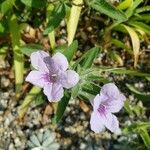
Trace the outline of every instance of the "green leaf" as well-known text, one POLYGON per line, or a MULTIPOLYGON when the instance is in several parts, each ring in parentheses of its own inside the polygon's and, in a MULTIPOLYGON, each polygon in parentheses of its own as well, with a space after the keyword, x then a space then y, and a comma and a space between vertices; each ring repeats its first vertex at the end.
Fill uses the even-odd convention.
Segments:
POLYGON ((87 81, 97 82, 95 83, 99 82, 97 83, 101 83, 105 84, 111 82, 109 80, 100 76, 92 74, 91 74, 86 77, 87 81))
POLYGON ((112 68, 106 67, 102 67, 98 69, 101 71, 106 71, 111 72, 117 74, 125 74, 133 76, 150 77, 150 74, 146 73, 144 73, 134 70, 129 70, 125 68, 112 68))
POLYGON ((46 97, 43 93, 44 92, 40 92, 37 96, 34 102, 35 102, 36 107, 41 105, 46 102, 47 98, 46 97))
POLYGON ((38 44, 34 44, 30 43, 32 44, 27 44, 21 47, 21 52, 26 55, 29 56, 34 52, 38 51, 39 50, 43 49, 43 46, 38 44))
POLYGON ((76 98, 78 95, 78 93, 81 89, 81 87, 79 83, 77 85, 72 88, 71 92, 71 96, 72 98, 76 98))
POLYGON ((125 49, 129 54, 133 54, 133 52, 130 47, 129 47, 125 44, 119 40, 117 39, 112 39, 111 42, 118 47, 121 48, 125 49))
POLYGON ((144 6, 140 8, 138 8, 136 9, 136 13, 141 13, 145 12, 150 11, 150 6, 146 5, 148 6, 144 6))
POLYGON ((54 117, 53 122, 57 124, 58 122, 59 124, 59 122, 63 116, 63 115, 65 111, 69 101, 71 97, 71 94, 69 92, 65 91, 64 97, 61 99, 62 100, 58 102, 57 109, 56 113, 54 117))
POLYGON ((94 98, 94 95, 83 91, 79 91, 78 96, 80 99, 85 101, 90 102, 88 101, 94 98))
POLYGON ((136 21, 130 21, 127 23, 135 27, 140 29, 149 35, 150 35, 150 26, 144 23, 136 21))
POLYGON ((89 50, 78 60, 76 62, 73 66, 73 68, 76 68, 80 63, 81 67, 83 67, 85 69, 90 68, 93 63, 94 58, 95 59, 97 55, 100 50, 99 48, 95 47, 93 48, 92 48, 89 50))
POLYGON ((141 122, 137 123, 133 123, 129 126, 125 127, 123 131, 124 133, 137 132, 142 129, 145 129, 150 128, 150 123, 148 122, 141 122))
POLYGON ((112 59, 113 61, 114 59, 114 61, 119 63, 119 66, 123 66, 124 63, 121 57, 120 58, 120 54, 117 53, 119 52, 114 51, 110 51, 110 53, 109 54, 112 59))
POLYGON ((24 75, 24 57, 20 49, 20 46, 21 42, 20 44, 21 37, 20 26, 19 26, 17 18, 15 14, 11 14, 13 15, 9 16, 8 20, 8 24, 10 33, 11 40, 13 51, 13 56, 15 75, 15 86, 16 94, 19 94, 22 89, 22 86, 24 78, 23 79, 24 75))
POLYGON ((63 53, 67 58, 69 62, 71 61, 74 55, 77 50, 78 46, 78 42, 76 41, 74 41, 70 46, 65 49, 63 53))
POLYGON ((100 91, 100 86, 94 83, 92 83, 88 81, 88 83, 82 85, 81 87, 82 91, 83 91, 89 94, 95 95, 99 93, 100 91))
POLYGON ((57 27, 58 27, 60 23, 63 19, 64 18, 66 13, 65 12, 65 5, 63 4, 61 4, 56 7, 55 8, 52 13, 50 17, 49 19, 48 17, 48 24, 44 32, 44 34, 47 34, 51 32, 57 27))
POLYGON ((2 4, 1 2, 0 9, 1 13, 4 15, 6 12, 7 14, 7 10, 8 12, 13 6, 15 2, 15 0, 5 0, 2 4))
POLYGON ((140 129, 139 133, 144 143, 147 148, 150 148, 150 137, 148 131, 145 129, 140 129))
POLYGON ((150 83, 150 77, 146 77, 146 78, 150 83))
POLYGON ((37 96, 37 94, 39 94, 41 90, 41 88, 34 86, 26 96, 23 102, 19 108, 18 113, 20 118, 24 118, 23 117, 27 110, 30 104, 37 96))
POLYGON ((95 47, 91 49, 90 49, 88 54, 87 52, 87 54, 83 62, 82 61, 83 68, 88 69, 86 68, 90 68, 92 65, 94 60, 98 54, 99 50, 99 48, 95 47))
POLYGON ((149 20, 150 22, 150 15, 148 14, 140 14, 140 15, 132 17, 131 20, 140 20, 138 21, 143 20, 144 20, 148 22, 149 20))
POLYGON ((129 113, 127 114, 133 115, 132 107, 130 105, 129 100, 126 100, 124 104, 124 106, 125 110, 129 113))
POLYGON ((104 0, 92 0, 89 2, 89 6, 98 11, 107 15, 112 18, 122 22, 122 21, 126 21, 127 19, 126 15, 122 12, 123 11, 118 10, 114 7, 104 0))
POLYGON ((135 0, 134 2, 133 0, 133 5, 127 9, 127 11, 125 13, 128 18, 132 16, 135 12, 135 9, 144 1, 142 0, 135 0))
POLYGON ((134 93, 137 98, 143 101, 150 101, 150 95, 144 93, 137 90, 133 85, 127 84, 126 85, 130 91, 134 93))
POLYGON ((0 23, 0 35, 3 34, 1 35, 6 34, 7 31, 8 33, 9 28, 8 30, 8 25, 6 20, 2 20, 0 23))
POLYGON ((124 1, 120 3, 117 7, 119 9, 123 10, 128 8, 133 5, 133 0, 124 0, 124 1))
POLYGON ((29 7, 33 7, 38 8, 45 7, 46 3, 46 0, 21 0, 22 3, 29 7))

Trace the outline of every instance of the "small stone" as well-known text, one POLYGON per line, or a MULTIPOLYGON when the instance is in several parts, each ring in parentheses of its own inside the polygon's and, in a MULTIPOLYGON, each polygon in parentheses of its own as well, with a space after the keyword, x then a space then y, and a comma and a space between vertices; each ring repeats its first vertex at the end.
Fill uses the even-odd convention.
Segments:
POLYGON ((9 118, 6 118, 4 124, 7 128, 8 127, 10 123, 10 122, 9 118))
POLYGON ((8 79, 4 76, 2 76, 1 79, 1 87, 4 88, 8 87, 10 83, 10 80, 8 79))
POLYGON ((80 149, 83 150, 86 148, 86 144, 85 143, 81 143, 80 145, 80 149))
POLYGON ((16 150, 13 143, 10 143, 8 150, 16 150))
POLYGON ((21 146, 21 142, 19 138, 17 137, 14 141, 15 143, 16 148, 17 147, 21 146))

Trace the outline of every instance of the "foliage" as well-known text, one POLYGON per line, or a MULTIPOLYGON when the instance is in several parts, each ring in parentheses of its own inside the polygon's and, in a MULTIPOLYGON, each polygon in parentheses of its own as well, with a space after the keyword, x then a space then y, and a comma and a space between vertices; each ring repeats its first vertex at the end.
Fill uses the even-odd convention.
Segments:
MULTIPOLYGON (((42 27, 42 37, 48 37, 51 48, 47 50, 51 53, 59 51, 66 56, 70 64, 70 68, 76 70, 80 76, 80 82, 75 87, 70 90, 65 90, 65 94, 61 101, 57 104, 56 112, 53 119, 54 123, 59 123, 70 100, 78 98, 87 101, 95 96, 99 92, 102 85, 111 81, 112 80, 103 75, 106 73, 116 75, 125 75, 146 80, 149 86, 150 79, 149 81, 150 75, 149 70, 143 72, 140 65, 142 42, 149 44, 150 28, 149 21, 150 23, 150 6, 142 0, 122 0, 114 5, 107 1, 103 0, 77 0, 73 1, 67 0, 42 0, 2 0, 0 6, 0 39, 8 39, 8 42, 0 42, 2 48, 0 48, 0 55, 6 56, 9 51, 6 50, 12 50, 13 58, 13 64, 12 68, 15 73, 15 85, 17 97, 19 97, 24 85, 24 73, 26 73, 28 69, 26 65, 26 59, 30 56, 32 52, 46 48, 39 42, 24 42, 22 36, 27 27, 38 28, 42 27), (73 57, 80 47, 80 41, 74 40, 78 31, 78 24, 83 15, 91 15, 96 14, 100 18, 102 18, 104 26, 102 30, 102 41, 100 36, 98 43, 94 43, 91 47, 85 50, 82 50, 83 54, 81 57, 74 61, 73 57), (93 62, 105 49, 106 45, 110 45, 107 49, 111 49, 106 53, 109 53, 109 55, 114 62, 118 62, 122 67, 103 66, 96 66, 93 62), (56 33, 60 30, 62 21, 66 23, 67 32, 66 39, 68 43, 60 46, 56 41, 56 33), (127 57, 131 57, 131 61, 134 66, 127 67, 121 53, 118 49, 124 52, 127 57), (122 36, 117 38, 112 36, 112 32, 122 36), (124 37, 128 37, 128 41, 124 43, 124 37), (112 46, 115 46, 115 50, 111 50, 112 46)), ((131 118, 146 113, 145 107, 149 104, 150 94, 136 88, 131 83, 126 83, 126 90, 134 95, 139 103, 133 104, 128 100, 125 105, 125 110, 131 118)), ((127 134, 135 133, 139 135, 146 147, 150 148, 149 133, 149 126, 147 122, 148 118, 143 119, 143 117, 141 122, 135 119, 130 126, 124 128, 124 132, 127 134)), ((36 87, 32 87, 25 97, 23 102, 18 112, 20 117, 22 118, 33 100, 38 107, 47 101, 42 94, 41 89, 36 87)), ((31 138, 34 145, 39 146, 39 142, 34 142, 38 139, 34 136, 31 138)))

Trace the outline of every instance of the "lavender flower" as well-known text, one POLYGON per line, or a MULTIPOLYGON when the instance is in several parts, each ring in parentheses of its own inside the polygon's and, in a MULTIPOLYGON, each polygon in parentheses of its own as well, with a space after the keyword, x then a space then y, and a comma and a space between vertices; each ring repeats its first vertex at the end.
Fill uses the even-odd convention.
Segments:
POLYGON ((91 102, 93 106, 93 111, 91 115, 90 126, 91 124, 91 130, 92 130, 96 133, 98 133, 104 130, 106 126, 111 132, 117 132, 119 128, 119 123, 116 116, 111 113, 114 113, 119 112, 123 106, 126 99, 126 97, 122 94, 119 91, 116 85, 112 83, 107 83, 109 84, 104 85, 101 90, 99 95, 98 93, 92 102, 91 100, 91 102))
POLYGON ((39 51, 32 53, 30 59, 31 57, 31 63, 32 65, 36 70, 31 71, 25 80, 31 83, 44 89, 44 93, 47 97, 50 102, 55 102, 59 101, 63 97, 64 93, 63 87, 68 89, 71 88, 77 84, 79 80, 79 76, 75 71, 71 70, 67 70, 68 66, 68 62, 65 56, 59 52, 57 53, 52 57, 49 56, 49 54, 43 51, 39 51))

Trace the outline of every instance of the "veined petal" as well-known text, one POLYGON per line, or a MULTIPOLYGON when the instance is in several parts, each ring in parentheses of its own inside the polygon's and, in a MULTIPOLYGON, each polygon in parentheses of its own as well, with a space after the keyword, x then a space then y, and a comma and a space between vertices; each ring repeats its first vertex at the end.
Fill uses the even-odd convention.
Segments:
POLYGON ((102 88, 100 92, 101 96, 105 96, 103 97, 107 96, 109 98, 113 99, 114 98, 115 99, 116 97, 117 99, 120 94, 120 92, 117 87, 114 83, 107 83, 109 84, 105 84, 102 88))
POLYGON ((47 66, 46 65, 43 59, 44 59, 44 58, 49 56, 49 54, 43 51, 36 51, 38 52, 33 52, 30 57, 31 59, 31 63, 33 67, 37 70, 44 72, 48 72, 47 66))
POLYGON ((46 84, 47 84, 48 81, 47 74, 42 73, 44 72, 36 71, 31 71, 28 75, 25 80, 33 84, 34 85, 41 87, 42 87, 46 84))
POLYGON ((118 120, 116 116, 108 112, 105 112, 105 114, 100 114, 100 116, 103 121, 106 128, 107 128, 112 132, 117 132, 119 129, 119 124, 118 120))
POLYGON ((47 97, 50 102, 56 102, 60 101, 63 96, 64 92, 63 88, 60 84, 54 83, 50 83, 44 86, 44 93, 47 97))
POLYGON ((93 111, 91 115, 90 126, 92 131, 94 131, 96 133, 102 132, 105 128, 104 123, 103 125, 103 121, 99 116, 99 114, 93 111))
POLYGON ((53 59, 55 63, 57 63, 61 70, 66 71, 68 67, 69 63, 68 65, 68 61, 66 57, 62 54, 58 52, 51 58, 53 59))
POLYGON ((46 57, 45 56, 44 61, 49 71, 49 74, 57 74, 59 71, 59 67, 57 63, 50 57, 46 57))
POLYGON ((120 111, 124 105, 124 101, 126 100, 126 97, 122 94, 121 93, 117 99, 111 99, 104 103, 104 105, 105 105, 107 110, 110 112, 115 113, 120 111))
POLYGON ((67 88, 68 89, 73 87, 77 84, 79 80, 79 76, 75 71, 71 70, 67 70, 67 71, 61 74, 60 81, 63 87, 67 88))
POLYGON ((94 99, 90 101, 93 106, 94 111, 98 111, 97 110, 99 107, 101 103, 101 98, 99 94, 97 94, 94 99))

